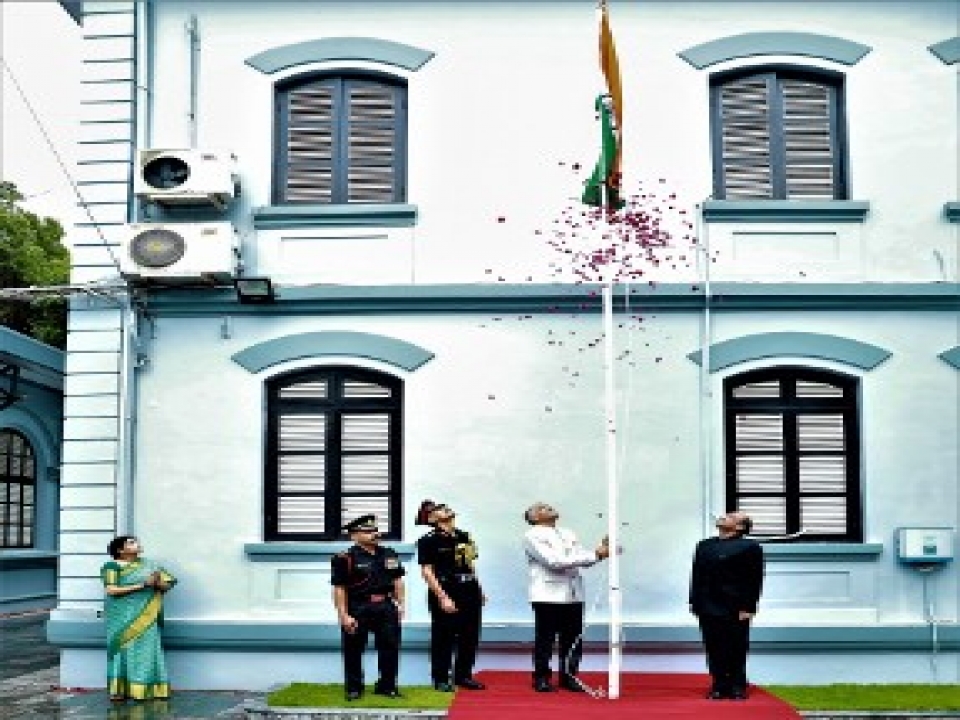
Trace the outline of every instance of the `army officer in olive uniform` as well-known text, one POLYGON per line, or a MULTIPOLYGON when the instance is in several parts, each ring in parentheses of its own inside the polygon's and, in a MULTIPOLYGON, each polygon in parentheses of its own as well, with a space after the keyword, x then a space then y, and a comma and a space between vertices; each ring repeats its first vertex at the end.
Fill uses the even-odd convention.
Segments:
POLYGON ((400 623, 404 608, 404 571, 395 550, 379 545, 375 515, 363 515, 344 526, 355 545, 331 558, 332 571, 333 599, 341 628, 346 696, 347 700, 355 700, 361 697, 363 690, 362 656, 367 643, 368 632, 373 632, 378 655, 379 676, 374 689, 375 694, 399 698, 397 683, 401 630, 400 623))

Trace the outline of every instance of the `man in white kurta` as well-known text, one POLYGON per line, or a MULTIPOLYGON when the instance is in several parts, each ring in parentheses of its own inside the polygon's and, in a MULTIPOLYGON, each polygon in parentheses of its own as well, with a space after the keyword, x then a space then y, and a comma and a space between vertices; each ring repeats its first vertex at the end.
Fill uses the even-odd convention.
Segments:
POLYGON ((534 503, 524 514, 525 521, 532 526, 525 534, 523 542, 529 569, 529 598, 533 608, 535 625, 533 687, 538 692, 553 692, 558 689, 551 683, 551 663, 554 641, 559 641, 559 686, 574 692, 583 692, 583 688, 576 678, 582 652, 581 636, 583 629, 584 607, 584 585, 579 569, 591 566, 609 556, 607 541, 602 541, 594 551, 588 550, 581 545, 572 531, 557 526, 558 512, 546 503, 534 503))

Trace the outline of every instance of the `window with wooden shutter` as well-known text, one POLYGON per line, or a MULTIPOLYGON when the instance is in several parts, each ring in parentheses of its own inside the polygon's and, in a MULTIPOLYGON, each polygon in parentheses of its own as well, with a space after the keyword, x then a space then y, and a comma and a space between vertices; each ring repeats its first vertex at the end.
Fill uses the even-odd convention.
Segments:
POLYGON ((12 430, 0 430, 0 548, 34 548, 34 535, 37 469, 34 451, 28 440, 21 434, 12 430))
POLYGON ((802 539, 863 541, 860 512, 859 441, 856 380, 839 374, 801 368, 776 368, 738 375, 725 381, 727 508, 747 512, 754 520, 753 533, 759 536, 781 536, 803 531, 802 539))
POLYGON ((382 76, 345 75, 341 76, 313 76, 277 86, 277 158, 274 187, 275 203, 294 204, 397 203, 406 201, 406 88, 402 81, 382 76))
POLYGON ((801 73, 796 70, 772 69, 764 71, 719 75, 712 81, 711 94, 714 158, 714 194, 718 199, 745 200, 779 199, 796 200, 846 199, 844 140, 842 136, 842 76, 824 71, 801 73))
POLYGON ((344 536, 341 527, 356 517, 370 513, 375 514, 384 537, 399 538, 400 524, 402 386, 397 377, 350 367, 335 367, 298 372, 273 380, 268 388, 268 425, 265 497, 265 540, 334 540, 344 536))

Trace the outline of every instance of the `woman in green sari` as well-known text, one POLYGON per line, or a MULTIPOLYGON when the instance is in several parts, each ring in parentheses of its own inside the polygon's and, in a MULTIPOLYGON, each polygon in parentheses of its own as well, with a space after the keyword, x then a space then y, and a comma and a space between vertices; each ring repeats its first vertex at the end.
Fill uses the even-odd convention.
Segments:
POLYGON ((162 595, 176 583, 174 577, 152 562, 140 557, 141 548, 137 538, 130 536, 118 536, 108 545, 108 551, 113 559, 102 566, 101 575, 106 594, 104 609, 108 650, 108 690, 111 701, 165 699, 169 697, 170 691, 161 642, 162 610, 162 595))

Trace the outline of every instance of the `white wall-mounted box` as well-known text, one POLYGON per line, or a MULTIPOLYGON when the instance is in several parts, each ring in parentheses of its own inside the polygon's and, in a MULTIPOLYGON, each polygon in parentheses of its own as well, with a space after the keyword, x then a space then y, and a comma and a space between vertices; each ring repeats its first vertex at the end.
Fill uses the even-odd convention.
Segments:
POLYGON ((897 529, 896 536, 897 558, 904 563, 943 563, 952 560, 954 555, 954 529, 939 527, 904 527, 897 529))

